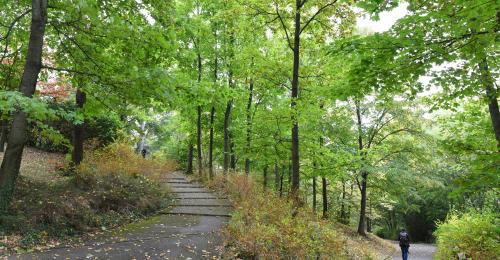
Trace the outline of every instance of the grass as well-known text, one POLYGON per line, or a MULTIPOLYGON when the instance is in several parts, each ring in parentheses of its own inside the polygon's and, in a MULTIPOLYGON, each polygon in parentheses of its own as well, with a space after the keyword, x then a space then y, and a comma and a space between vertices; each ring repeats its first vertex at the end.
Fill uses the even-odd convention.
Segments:
POLYGON ((58 172, 65 167, 64 155, 47 153, 31 148, 26 149, 21 168, 21 174, 17 183, 12 204, 7 215, 0 216, 0 254, 25 251, 67 243, 79 242, 84 235, 92 236, 103 231, 135 221, 150 215, 167 206, 169 199, 168 192, 156 181, 159 175, 173 170, 176 166, 170 162, 163 162, 144 159, 134 153, 127 144, 114 144, 88 155, 75 175, 64 176, 58 172))
POLYGON ((306 207, 301 208, 295 216, 292 215, 293 209, 292 203, 285 198, 280 198, 270 191, 265 191, 251 178, 241 175, 230 175, 226 178, 219 174, 213 181, 208 182, 209 186, 226 194, 234 204, 235 208, 228 226, 224 232, 226 244, 226 257, 249 259, 259 258, 268 259, 390 259, 396 248, 388 242, 373 235, 360 236, 349 227, 335 222, 322 220, 315 215, 312 210, 306 207))

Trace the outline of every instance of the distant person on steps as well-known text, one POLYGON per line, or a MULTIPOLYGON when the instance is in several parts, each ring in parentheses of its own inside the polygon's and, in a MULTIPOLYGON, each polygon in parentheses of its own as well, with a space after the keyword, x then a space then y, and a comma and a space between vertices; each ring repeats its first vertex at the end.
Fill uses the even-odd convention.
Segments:
POLYGON ((410 245, 410 239, 409 235, 405 229, 403 228, 399 234, 398 238, 399 244, 401 248, 402 254, 402 259, 404 260, 408 260, 409 249, 410 245))

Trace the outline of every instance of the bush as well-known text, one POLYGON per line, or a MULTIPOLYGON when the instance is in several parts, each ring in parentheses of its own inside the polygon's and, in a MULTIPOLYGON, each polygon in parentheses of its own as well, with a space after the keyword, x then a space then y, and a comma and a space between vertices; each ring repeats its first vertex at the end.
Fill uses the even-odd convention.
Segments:
POLYGON ((235 204, 235 210, 225 233, 229 245, 238 257, 247 258, 255 257, 265 259, 341 259, 347 257, 344 250, 345 242, 329 223, 318 220, 312 213, 305 211, 299 211, 296 216, 292 216, 293 206, 291 202, 283 198, 279 198, 272 193, 264 191, 250 179, 244 176, 230 176, 225 180, 218 177, 210 185, 226 191, 235 204))
POLYGON ((436 258, 439 259, 456 259, 459 254, 464 254, 469 259, 496 259, 500 254, 500 226, 498 214, 490 212, 478 212, 472 211, 461 215, 454 213, 449 215, 446 221, 438 224, 438 228, 435 233, 438 248, 436 258))

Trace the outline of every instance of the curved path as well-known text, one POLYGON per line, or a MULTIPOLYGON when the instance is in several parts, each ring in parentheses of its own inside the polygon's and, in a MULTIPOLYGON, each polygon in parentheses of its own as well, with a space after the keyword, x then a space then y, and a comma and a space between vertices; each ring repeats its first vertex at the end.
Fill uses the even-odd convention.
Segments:
MULTIPOLYGON (((410 246, 408 259, 411 260, 432 260, 436 251, 436 246, 432 244, 414 243, 413 242, 410 246)), ((391 241, 392 243, 396 245, 398 249, 394 255, 393 256, 393 260, 398 260, 402 259, 401 250, 399 249, 398 242, 396 241, 391 241)))
POLYGON ((134 223, 114 232, 109 236, 103 239, 90 242, 84 245, 76 247, 60 247, 41 252, 11 256, 6 259, 213 259, 219 257, 222 241, 219 231, 228 222, 230 210, 230 203, 226 198, 222 198, 213 192, 195 183, 190 182, 183 174, 176 172, 164 176, 163 182, 169 186, 175 197, 175 206, 167 209, 159 215, 138 223, 134 223))

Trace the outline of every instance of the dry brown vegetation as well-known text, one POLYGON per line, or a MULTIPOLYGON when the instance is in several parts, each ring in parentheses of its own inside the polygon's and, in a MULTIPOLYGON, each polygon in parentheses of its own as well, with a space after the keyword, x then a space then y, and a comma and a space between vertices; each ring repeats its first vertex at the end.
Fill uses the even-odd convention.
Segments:
POLYGON ((88 155, 75 174, 68 176, 62 175, 65 163, 64 155, 47 153, 31 148, 26 149, 19 179, 15 190, 13 202, 7 215, 0 216, 0 234, 3 238, 0 242, 0 252, 25 250, 45 245, 56 245, 66 241, 78 239, 81 235, 122 225, 154 213, 168 205, 168 193, 155 179, 162 173, 169 172, 175 168, 175 163, 144 159, 135 153, 128 144, 116 143, 88 155))
POLYGON ((394 253, 395 249, 391 244, 373 235, 365 237, 360 236, 349 227, 330 221, 321 220, 309 209, 304 207, 293 217, 293 204, 287 198, 280 198, 270 191, 265 191, 250 178, 243 175, 231 175, 227 177, 219 174, 213 181, 209 182, 209 186, 225 193, 230 197, 235 207, 231 220, 225 232, 227 248, 226 257, 244 258, 281 259, 285 258, 312 259, 387 259, 394 253))

